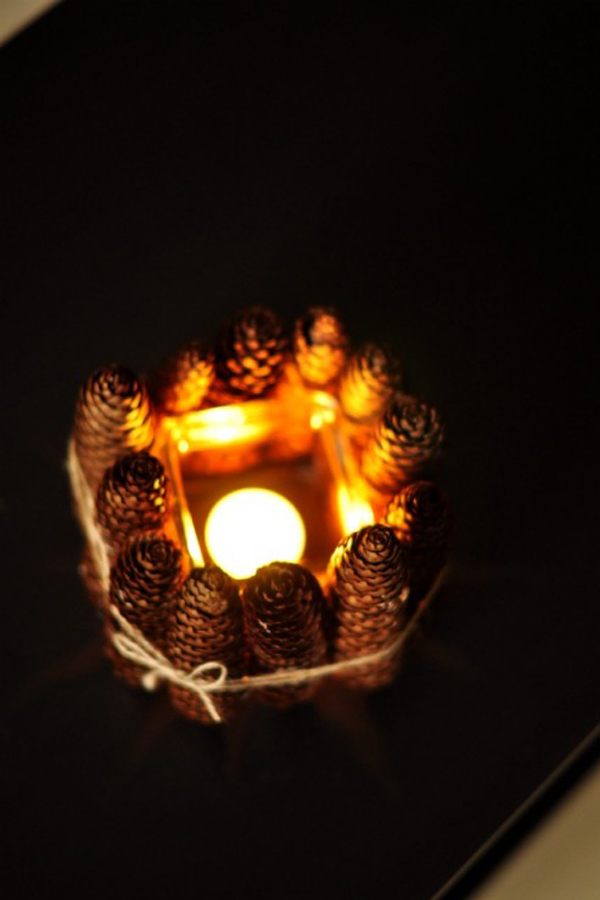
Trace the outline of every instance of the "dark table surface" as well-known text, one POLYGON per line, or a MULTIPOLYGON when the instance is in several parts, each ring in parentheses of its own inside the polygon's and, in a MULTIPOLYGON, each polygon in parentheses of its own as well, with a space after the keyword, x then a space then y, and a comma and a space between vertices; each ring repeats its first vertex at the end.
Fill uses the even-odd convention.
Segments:
POLYGON ((589 421, 595 383, 586 377, 592 231, 582 216, 585 168, 592 162, 586 128, 593 36, 586 19, 551 11, 489 12, 425 4, 394 20, 339 4, 314 15, 288 4, 153 4, 66 2, 2 50, 2 360, 3 686, 10 689, 3 724, 5 801, 10 838, 3 878, 17 874, 16 898, 58 884, 62 896, 199 896, 431 898, 584 738, 600 719, 600 618, 593 539, 596 506, 589 421), (310 303, 335 304, 343 310, 354 339, 391 339, 405 360, 410 387, 440 406, 450 435, 443 482, 452 497, 457 524, 451 577, 429 621, 412 642, 398 683, 365 701, 324 697, 319 704, 281 714, 259 708, 232 730, 204 730, 174 717, 163 699, 132 692, 113 678, 100 652, 98 624, 77 577, 80 538, 71 514, 63 461, 76 389, 93 367, 116 359, 143 372, 184 339, 212 334, 222 318, 250 302, 266 302, 290 321, 310 303))

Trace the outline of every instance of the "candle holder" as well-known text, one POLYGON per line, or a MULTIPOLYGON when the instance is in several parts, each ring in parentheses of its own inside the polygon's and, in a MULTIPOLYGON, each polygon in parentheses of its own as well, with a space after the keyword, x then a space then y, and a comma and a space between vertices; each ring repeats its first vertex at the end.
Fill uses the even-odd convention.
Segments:
POLYGON ((446 497, 428 478, 441 453, 444 432, 436 410, 402 391, 402 368, 393 351, 370 342, 351 354, 349 339, 335 309, 312 307, 288 332, 273 312, 256 306, 239 314, 211 344, 192 340, 143 380, 121 366, 109 366, 91 375, 79 393, 67 460, 75 507, 86 541, 81 573, 91 598, 103 616, 106 650, 117 674, 131 684, 152 690, 165 684, 177 711, 200 722, 223 722, 252 697, 282 707, 309 698, 323 679, 333 678, 356 690, 386 685, 397 671, 401 647, 440 584, 449 533, 446 497))

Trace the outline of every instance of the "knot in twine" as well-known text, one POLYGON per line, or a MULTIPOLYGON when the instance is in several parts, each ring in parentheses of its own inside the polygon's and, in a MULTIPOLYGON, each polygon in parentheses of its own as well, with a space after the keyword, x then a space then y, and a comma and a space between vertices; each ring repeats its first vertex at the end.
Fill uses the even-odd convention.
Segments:
POLYGON ((188 673, 174 667, 165 656, 122 616, 117 608, 111 605, 109 611, 121 630, 111 634, 112 643, 121 656, 143 667, 146 671, 141 677, 141 684, 147 691, 154 691, 165 681, 181 686, 195 693, 199 696, 212 719, 217 722, 223 721, 210 695, 216 692, 223 692, 227 679, 227 667, 218 661, 210 661, 200 664, 188 673))

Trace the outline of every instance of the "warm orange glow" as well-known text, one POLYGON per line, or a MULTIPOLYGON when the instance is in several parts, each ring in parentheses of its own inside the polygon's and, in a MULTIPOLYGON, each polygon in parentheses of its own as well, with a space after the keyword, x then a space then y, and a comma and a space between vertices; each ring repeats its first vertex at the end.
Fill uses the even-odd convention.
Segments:
POLYGON ((261 399, 200 410, 175 417, 165 417, 162 421, 165 437, 175 442, 180 453, 200 451, 221 445, 266 440, 271 436, 309 427, 316 431, 326 424, 333 424, 337 414, 337 400, 323 391, 296 393, 291 397, 267 400, 261 399))
MULTIPOLYGON (((304 552, 306 537, 304 524, 296 508, 279 494, 256 488, 235 491, 217 503, 206 520, 205 541, 201 547, 184 491, 181 457, 196 454, 200 455, 186 463, 192 473, 202 471, 203 459, 208 462, 205 472, 234 471, 238 461, 244 459, 243 448, 259 448, 255 458, 272 461, 285 443, 299 456, 310 453, 315 445, 323 451, 329 474, 334 483, 332 498, 342 535, 347 534, 374 522, 374 513, 362 490, 362 481, 353 449, 340 423, 337 399, 326 392, 305 390, 304 386, 288 386, 273 397, 199 410, 178 416, 164 417, 161 421, 161 439, 177 497, 178 527, 194 565, 204 565, 202 548, 209 553, 211 559, 235 577, 242 578, 253 574, 258 566, 277 560, 298 561, 304 552), (276 498, 276 505, 271 508, 265 494, 276 498)), ((284 452, 281 459, 290 459, 284 452)))
POLYGON ((369 503, 361 498, 351 493, 346 484, 340 483, 337 487, 337 497, 338 509, 344 533, 348 534, 357 530, 367 525, 373 524, 375 520, 373 511, 369 503))
POLYGON ((323 391, 313 391, 311 394, 311 399, 313 404, 325 411, 335 413, 338 405, 336 399, 331 395, 323 391))
POLYGON ((231 405, 192 412, 176 418, 165 418, 164 425, 171 438, 177 442, 179 451, 183 453, 206 450, 217 446, 250 442, 266 439, 275 430, 285 427, 285 423, 294 420, 294 412, 280 405, 274 403, 268 408, 265 401, 252 401, 242 405, 231 405))
POLYGON ((202 411, 202 413, 188 415, 185 430, 187 449, 193 446, 197 449, 210 446, 236 443, 242 441, 250 441, 259 438, 268 432, 268 422, 253 421, 246 415, 242 406, 227 406, 202 411))
POLYGON ((204 566, 204 560, 192 518, 187 508, 181 510, 181 519, 183 527, 187 549, 194 566, 204 566))
POLYGON ((291 502, 276 492, 264 489, 250 488, 235 491, 220 499, 211 510, 207 519, 205 533, 206 545, 213 561, 233 577, 240 579, 253 575, 258 567, 274 561, 298 562, 302 557, 306 541, 306 532, 301 516, 291 502))
POLYGON ((318 430, 323 427, 324 424, 334 422, 335 418, 335 412, 330 409, 323 409, 312 413, 310 420, 310 425, 313 430, 318 430))

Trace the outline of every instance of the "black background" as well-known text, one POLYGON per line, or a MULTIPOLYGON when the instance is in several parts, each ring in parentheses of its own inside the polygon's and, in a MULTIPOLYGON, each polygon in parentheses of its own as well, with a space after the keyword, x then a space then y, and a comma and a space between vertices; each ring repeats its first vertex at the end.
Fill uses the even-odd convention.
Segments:
POLYGON ((592 482, 591 401, 583 337, 591 335, 591 228, 586 219, 593 34, 585 5, 579 16, 535 4, 517 10, 425 4, 392 19, 375 10, 326 5, 314 17, 292 4, 153 4, 66 2, 2 50, 3 387, 3 682, 11 694, 3 725, 10 871, 20 883, 10 896, 25 896, 56 883, 63 895, 228 897, 431 897, 597 723, 600 716, 600 618, 593 539, 597 502, 592 482), (279 714, 257 709, 233 731, 207 731, 175 718, 161 699, 132 692, 113 679, 99 649, 97 622, 76 576, 80 540, 71 515, 63 460, 77 386, 96 365, 119 360, 143 372, 184 339, 213 333, 222 318, 253 301, 271 305, 289 321, 311 303, 335 304, 343 310, 354 339, 392 339, 405 361, 411 387, 441 407, 450 443, 444 477, 457 518, 452 578, 425 629, 413 640, 399 682, 363 703, 323 696, 320 705, 279 714))

